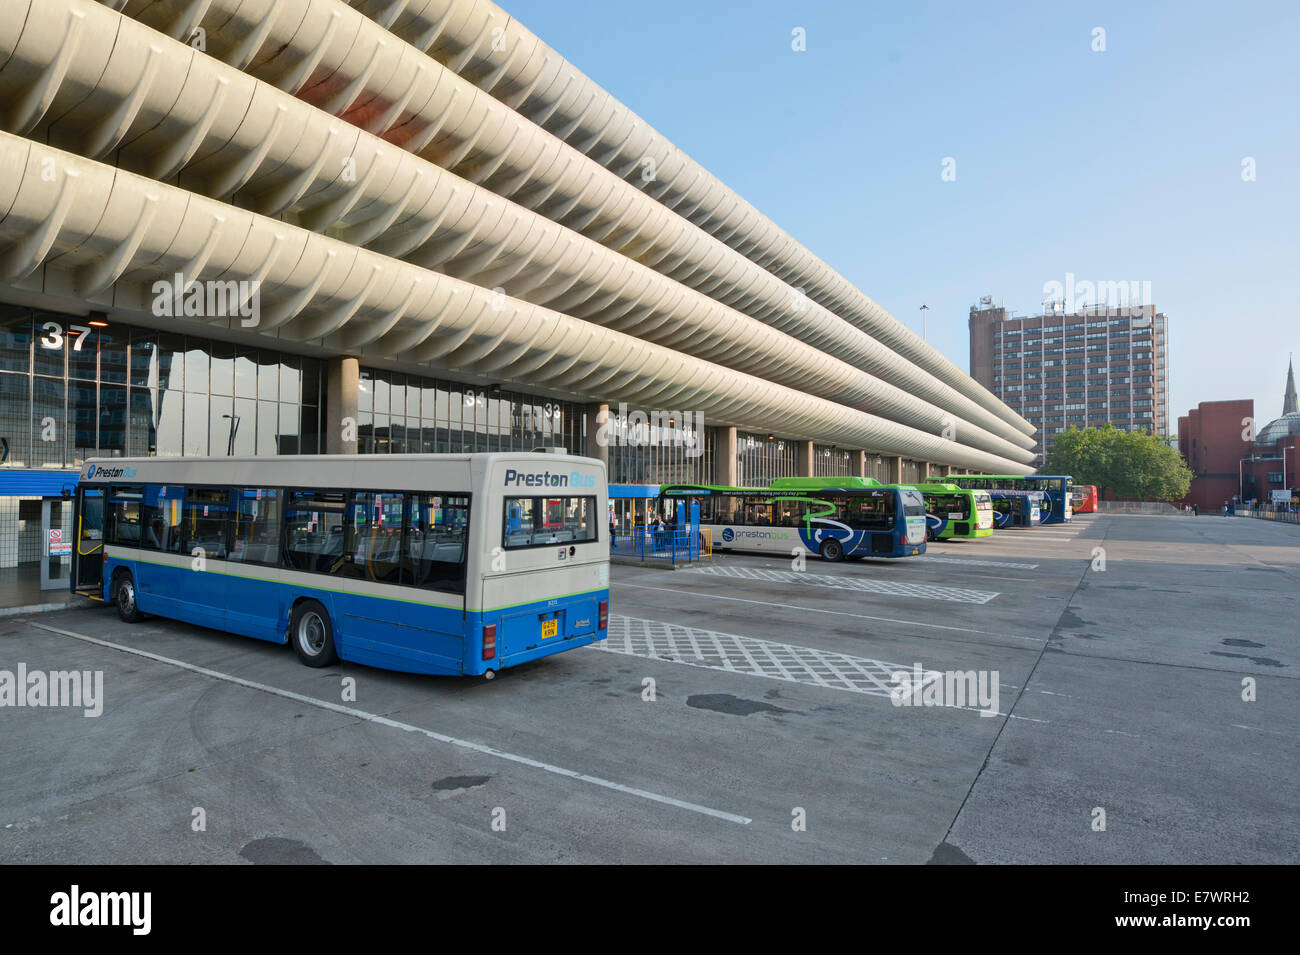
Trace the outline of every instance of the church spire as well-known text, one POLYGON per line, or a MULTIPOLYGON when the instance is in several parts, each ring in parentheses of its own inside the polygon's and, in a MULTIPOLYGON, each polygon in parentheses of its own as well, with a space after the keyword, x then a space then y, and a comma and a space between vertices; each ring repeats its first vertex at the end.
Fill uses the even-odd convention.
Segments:
POLYGON ((1300 410, 1300 403, 1297 399, 1297 392, 1293 368, 1289 358, 1288 369, 1288 374, 1283 409, 1283 415, 1294 413, 1300 410))

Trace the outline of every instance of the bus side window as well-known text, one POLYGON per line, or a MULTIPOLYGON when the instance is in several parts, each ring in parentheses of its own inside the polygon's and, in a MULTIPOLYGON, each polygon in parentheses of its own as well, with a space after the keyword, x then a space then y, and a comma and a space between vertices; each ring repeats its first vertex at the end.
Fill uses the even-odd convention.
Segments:
POLYGON ((345 496, 342 492, 295 491, 289 493, 285 515, 287 558, 286 566, 297 569, 329 573, 339 572, 343 555, 343 524, 345 496))
POLYGON ((181 513, 184 487, 172 485, 146 485, 144 494, 142 528, 144 547, 178 554, 182 549, 182 536, 181 513))
POLYGON ((142 509, 144 490, 143 486, 114 486, 108 490, 107 521, 105 535, 106 542, 131 547, 141 547, 142 533, 141 535, 142 509))
POLYGON ((278 489, 244 488, 236 492, 237 507, 232 516, 233 525, 231 559, 263 565, 277 565, 279 561, 279 544, 282 519, 282 502, 278 489))
POLYGON ((469 498, 464 496, 448 497, 444 495, 415 494, 407 496, 407 551, 403 554, 400 583, 406 585, 459 593, 464 593, 469 498))
POLYGON ((193 554, 197 548, 203 556, 216 559, 225 559, 227 554, 227 522, 229 517, 231 492, 226 489, 198 488, 190 487, 185 489, 183 510, 184 551, 193 554))
POLYGON ((344 525, 348 530, 348 539, 345 548, 345 558, 341 570, 343 576, 389 583, 398 583, 401 558, 404 504, 405 494, 386 493, 359 493, 352 495, 349 509, 352 519, 344 525))

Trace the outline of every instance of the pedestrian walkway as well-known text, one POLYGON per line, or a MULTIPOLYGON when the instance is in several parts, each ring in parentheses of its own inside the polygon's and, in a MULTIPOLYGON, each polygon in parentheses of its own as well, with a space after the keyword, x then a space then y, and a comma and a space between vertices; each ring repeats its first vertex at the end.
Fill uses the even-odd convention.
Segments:
POLYGON ((36 564, 28 564, 13 568, 0 569, 0 617, 20 613, 62 609, 66 605, 82 605, 87 602, 86 598, 74 595, 65 587, 55 590, 40 590, 40 567, 36 564))

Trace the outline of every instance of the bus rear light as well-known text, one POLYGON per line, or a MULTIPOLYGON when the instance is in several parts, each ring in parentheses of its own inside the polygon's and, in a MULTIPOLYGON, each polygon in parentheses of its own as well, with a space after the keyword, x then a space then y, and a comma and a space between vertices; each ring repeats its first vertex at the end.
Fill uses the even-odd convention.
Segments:
POLYGON ((495 659, 496 632, 497 628, 495 624, 483 626, 483 642, 482 659, 487 660, 495 659))
POLYGON ((905 546, 908 545, 908 539, 906 535, 901 535, 901 545, 905 546))
POLYGON ((598 630, 606 630, 608 622, 608 601, 600 601, 598 608, 598 630))

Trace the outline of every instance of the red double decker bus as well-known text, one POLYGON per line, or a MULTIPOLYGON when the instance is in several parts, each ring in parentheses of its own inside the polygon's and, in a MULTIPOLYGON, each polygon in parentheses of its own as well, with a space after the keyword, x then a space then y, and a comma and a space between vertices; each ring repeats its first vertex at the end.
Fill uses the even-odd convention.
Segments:
POLYGON ((1074 513, 1096 513, 1098 509, 1097 504, 1097 488, 1093 485, 1071 485, 1070 490, 1072 509, 1074 513))

